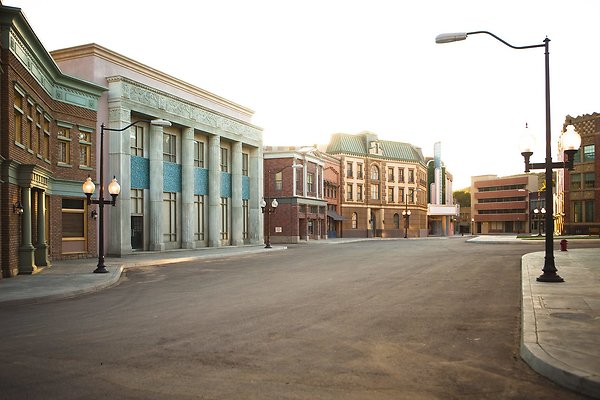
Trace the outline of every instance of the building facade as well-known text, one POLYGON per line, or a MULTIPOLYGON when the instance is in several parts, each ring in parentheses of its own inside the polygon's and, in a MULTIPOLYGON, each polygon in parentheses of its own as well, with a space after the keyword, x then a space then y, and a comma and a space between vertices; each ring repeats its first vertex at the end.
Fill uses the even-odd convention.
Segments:
POLYGON ((428 234, 436 236, 450 236, 455 234, 458 228, 458 218, 460 215, 459 206, 454 204, 452 187, 453 178, 441 161, 441 141, 434 144, 434 158, 427 161, 428 196, 429 200, 427 213, 428 217, 428 234))
POLYGON ((326 152, 339 157, 341 169, 341 208, 343 237, 399 237, 408 236, 412 237, 426 235, 427 223, 427 171, 421 149, 407 143, 379 140, 376 134, 369 132, 363 132, 355 135, 340 133, 333 134, 326 152))
MULTIPOLYGON (((303 241, 327 239, 327 231, 328 201, 325 196, 326 164, 322 154, 315 147, 264 147, 264 199, 267 207, 263 210, 265 221, 265 234, 272 243, 296 243, 303 241), (272 208, 273 200, 277 201, 277 206, 272 208)), ((327 171, 328 177, 331 180, 331 171, 327 171)))
POLYGON ((525 174, 498 178, 496 175, 487 175, 471 177, 471 205, 473 234, 529 233, 529 193, 538 191, 538 176, 534 174, 525 174))
POLYGON ((343 218, 341 214, 341 183, 342 179, 341 174, 341 166, 339 157, 334 156, 323 152, 318 153, 324 162, 324 197, 327 202, 327 238, 343 237, 342 224, 343 218))
POLYGON ((95 143, 98 100, 106 88, 65 74, 58 68, 35 34, 20 9, 0 5, 0 39, 2 66, 0 89, 1 102, 0 119, 0 215, 2 222, 0 229, 0 254, 2 277, 36 273, 42 268, 50 265, 52 259, 87 257, 95 253, 96 241, 95 222, 89 218, 85 197, 81 191, 81 184, 89 174, 95 174, 95 143))
POLYGON ((563 228, 563 234, 591 234, 596 235, 600 234, 600 158, 595 156, 595 148, 600 146, 600 114, 594 113, 580 116, 573 118, 567 115, 563 128, 572 123, 582 140, 580 150, 574 155, 574 171, 559 170, 557 201, 557 216, 564 217, 563 228))
POLYGON ((95 44, 90 44, 51 52, 60 68, 73 75, 108 87, 108 92, 100 98, 97 131, 104 122, 110 129, 120 129, 136 121, 142 121, 124 132, 108 132, 106 147, 109 151, 102 155, 108 168, 107 179, 116 176, 122 187, 116 206, 109 209, 107 232, 109 254, 122 255, 137 251, 159 251, 181 248, 211 247, 263 243, 263 230, 259 203, 262 196, 262 130, 251 123, 252 110, 175 78, 95 44), (172 127, 153 126, 146 121, 162 119, 172 122, 172 127))

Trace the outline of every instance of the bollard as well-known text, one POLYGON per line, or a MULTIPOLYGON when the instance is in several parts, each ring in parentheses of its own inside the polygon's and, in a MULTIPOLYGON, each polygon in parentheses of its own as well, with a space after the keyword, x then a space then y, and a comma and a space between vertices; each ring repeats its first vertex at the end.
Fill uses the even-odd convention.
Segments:
POLYGON ((560 242, 560 245, 561 251, 568 251, 567 249, 568 241, 566 239, 562 239, 560 242))

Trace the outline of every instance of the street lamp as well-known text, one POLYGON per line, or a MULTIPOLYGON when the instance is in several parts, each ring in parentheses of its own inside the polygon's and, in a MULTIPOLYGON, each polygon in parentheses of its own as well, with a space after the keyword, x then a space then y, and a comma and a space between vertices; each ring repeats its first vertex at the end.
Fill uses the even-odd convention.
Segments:
POLYGON ((542 216, 546 214, 546 209, 542 207, 541 209, 535 208, 533 211, 538 221, 538 235, 536 236, 542 236, 541 231, 541 224, 542 216))
MULTIPOLYGON (((409 193, 405 194, 405 210, 402 211, 403 219, 404 217, 405 233, 404 238, 408 238, 407 232, 409 227, 410 220, 411 210, 408 209, 408 194, 409 193)), ((411 194, 413 204, 414 202, 414 193, 419 191, 422 189, 416 188, 411 188, 411 194)))
POLYGON ((553 251, 553 229, 548 229, 553 223, 552 217, 553 213, 552 184, 552 168, 573 168, 573 156, 579 147, 581 138, 577 142, 577 136, 579 136, 574 130, 570 130, 567 138, 563 136, 563 148, 567 157, 566 162, 552 162, 551 145, 550 99, 549 58, 549 44, 550 40, 546 37, 542 44, 523 46, 514 46, 495 35, 487 31, 476 31, 472 32, 447 33, 436 36, 436 43, 447 43, 466 39, 468 35, 479 34, 486 34, 493 37, 507 46, 516 49, 522 49, 539 48, 544 47, 545 51, 545 100, 546 122, 546 158, 545 163, 530 164, 529 159, 533 152, 530 146, 526 146, 521 150, 525 160, 525 172, 529 172, 532 169, 545 169, 546 195, 546 204, 547 208, 546 218, 545 259, 543 269, 543 274, 537 278, 537 281, 546 282, 563 282, 564 280, 557 273, 553 251))
MULTIPOLYGON (((275 198, 270 202, 270 207, 267 207, 267 202, 264 197, 260 202, 260 206, 263 214, 266 214, 267 226, 267 232, 265 248, 272 248, 270 238, 270 234, 271 214, 275 212, 278 206, 278 202, 275 198)), ((303 168, 303 164, 292 164, 294 165, 289 165, 274 173, 276 174, 282 172, 288 168, 299 169, 303 168)), ((269 170, 267 176, 267 185, 266 183, 267 192, 266 190, 267 200, 270 200, 269 196, 270 188, 270 178, 272 174, 272 170, 269 170)))
POLYGON ((113 200, 104 200, 104 166, 103 159, 104 145, 103 143, 104 131, 114 131, 118 132, 123 131, 140 122, 148 122, 153 125, 160 126, 171 126, 170 122, 162 119, 150 120, 142 120, 134 122, 120 129, 106 128, 104 124, 101 124, 100 137, 100 189, 98 199, 92 199, 91 197, 95 190, 95 185, 89 176, 83 184, 82 189, 86 196, 88 205, 94 204, 98 204, 99 233, 98 252, 98 261, 97 268, 92 272, 97 273, 108 273, 104 263, 105 259, 104 248, 104 206, 107 204, 114 206, 116 205, 116 199, 120 192, 120 187, 115 176, 108 186, 108 190, 113 200))

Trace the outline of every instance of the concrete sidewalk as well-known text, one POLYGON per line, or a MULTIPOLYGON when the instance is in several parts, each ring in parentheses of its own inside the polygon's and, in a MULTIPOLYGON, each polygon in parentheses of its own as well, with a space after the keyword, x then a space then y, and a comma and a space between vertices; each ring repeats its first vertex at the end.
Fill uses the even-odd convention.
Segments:
MULTIPOLYGON (((522 319, 521 356, 533 369, 557 383, 576 391, 600 399, 600 247, 595 249, 577 249, 566 252, 555 251, 555 261, 559 275, 565 279, 565 283, 540 283, 535 280, 542 272, 544 252, 527 253, 522 259, 522 319)), ((236 256, 286 250, 285 246, 275 245, 270 250, 261 245, 136 253, 120 258, 107 257, 105 263, 110 272, 106 274, 93 274, 98 259, 58 261, 52 266, 35 275, 25 275, 0 280, 0 307, 43 302, 76 296, 101 290, 117 283, 124 269, 135 267, 167 264, 188 261, 236 256)), ((522 241, 514 236, 482 236, 471 238, 464 236, 465 241, 477 243, 520 243, 533 241, 522 241)), ((330 245, 382 239, 378 238, 346 239, 340 238, 301 243, 305 245, 330 245)))

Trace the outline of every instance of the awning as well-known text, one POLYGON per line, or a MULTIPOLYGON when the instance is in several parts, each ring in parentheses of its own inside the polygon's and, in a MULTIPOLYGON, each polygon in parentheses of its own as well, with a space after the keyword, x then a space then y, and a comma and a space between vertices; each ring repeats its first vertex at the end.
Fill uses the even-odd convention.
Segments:
POLYGON ((339 214, 335 211, 332 210, 328 210, 327 213, 328 216, 337 221, 342 221, 344 218, 339 214))

